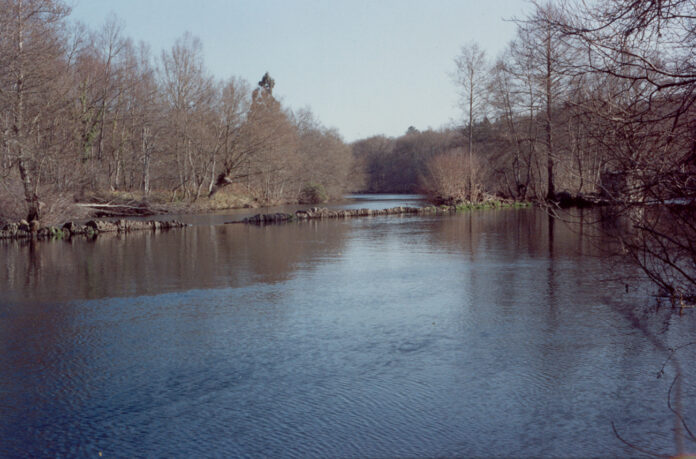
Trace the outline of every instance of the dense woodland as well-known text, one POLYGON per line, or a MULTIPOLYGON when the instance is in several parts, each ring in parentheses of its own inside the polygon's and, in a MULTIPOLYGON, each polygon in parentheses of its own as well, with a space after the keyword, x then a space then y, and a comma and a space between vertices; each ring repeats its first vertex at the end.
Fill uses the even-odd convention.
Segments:
POLYGON ((696 223, 693 217, 696 193, 696 2, 692 0, 610 0, 590 5, 577 1, 530 4, 531 13, 516 20, 517 36, 500 56, 491 59, 474 43, 466 44, 454 59, 456 79, 463 116, 462 125, 423 132, 411 126, 400 138, 376 136, 347 145, 335 130, 325 128, 308 110, 292 111, 273 95, 275 81, 267 72, 256 85, 234 77, 219 82, 206 71, 200 40, 186 34, 160 55, 154 57, 147 46, 124 37, 118 21, 111 18, 102 28, 92 29, 69 22, 69 9, 59 0, 0 0, 0 217, 50 220, 78 200, 100 193, 132 192, 144 200, 197 202, 232 192, 258 204, 323 200, 350 191, 393 192, 426 192, 435 200, 454 204, 496 197, 554 203, 564 196, 589 196, 614 202, 625 225, 617 237, 621 247, 672 295, 691 295, 696 284, 696 223))
POLYGON ((187 33, 159 56, 153 56, 145 43, 136 44, 122 34, 122 26, 113 18, 96 31, 69 21, 69 10, 62 2, 47 0, 1 0, 0 9, 0 208, 6 217, 48 218, 78 198, 101 192, 137 192, 142 198, 191 201, 214 196, 219 190, 230 187, 253 202, 264 204, 298 200, 304 190, 335 198, 346 189, 352 165, 352 153, 335 130, 324 128, 308 109, 292 112, 273 95, 275 82, 267 72, 255 86, 237 77, 218 82, 206 71, 201 42, 187 33))

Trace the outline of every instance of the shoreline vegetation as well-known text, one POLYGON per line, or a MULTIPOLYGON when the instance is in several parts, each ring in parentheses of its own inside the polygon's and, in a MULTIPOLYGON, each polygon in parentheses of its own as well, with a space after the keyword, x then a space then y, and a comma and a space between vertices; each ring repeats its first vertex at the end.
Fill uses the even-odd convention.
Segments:
POLYGON ((399 206, 382 209, 370 209, 366 208, 330 210, 332 209, 315 207, 305 210, 298 210, 293 213, 279 213, 259 214, 239 220, 225 222, 225 224, 253 224, 258 225, 295 222, 313 220, 342 219, 379 216, 398 215, 449 215, 471 210, 514 208, 532 207, 532 202, 507 202, 494 200, 482 203, 473 203, 454 206, 443 205, 439 206, 434 205, 419 207, 399 206))
MULTIPOLYGON (((133 220, 122 218, 118 220, 89 220, 85 224, 69 221, 59 226, 41 226, 38 220, 28 222, 24 220, 4 225, 0 230, 0 240, 19 240, 23 239, 44 240, 68 240, 76 236, 94 238, 103 233, 115 233, 120 234, 138 231, 149 231, 158 232, 178 228, 183 228, 190 225, 176 220, 165 221, 153 220, 133 220)), ((512 201, 490 200, 486 202, 451 205, 413 207, 399 206, 382 209, 347 209, 335 210, 315 207, 304 210, 300 209, 292 213, 277 213, 259 214, 236 221, 228 221, 224 224, 234 224, 241 223, 258 225, 324 219, 352 218, 394 215, 449 215, 472 210, 532 207, 533 203, 512 201)), ((118 209, 120 206, 115 205, 110 209, 118 209)), ((157 215, 155 212, 147 215, 157 215)), ((127 215, 132 217, 137 215, 127 215)))
POLYGON ((91 220, 83 224, 70 221, 60 226, 40 226, 37 220, 30 222, 24 220, 4 225, 0 232, 0 240, 21 240, 25 239, 40 240, 68 240, 74 237, 84 237, 90 239, 94 238, 103 233, 125 233, 150 230, 154 232, 165 231, 176 228, 182 228, 189 225, 176 220, 166 221, 140 221, 121 219, 117 221, 91 220))

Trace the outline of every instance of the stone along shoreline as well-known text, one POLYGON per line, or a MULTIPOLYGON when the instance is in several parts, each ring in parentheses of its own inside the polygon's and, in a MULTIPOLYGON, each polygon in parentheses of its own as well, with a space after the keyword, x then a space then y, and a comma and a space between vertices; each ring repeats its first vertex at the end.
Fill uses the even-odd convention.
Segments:
POLYGON ((319 208, 315 207, 307 210, 299 210, 294 213, 281 213, 259 214, 236 221, 232 221, 224 222, 227 224, 236 224, 240 223, 249 224, 257 224, 282 223, 294 221, 298 221, 363 217, 414 214, 442 215, 454 213, 458 210, 454 207, 437 207, 433 206, 423 207, 408 207, 398 206, 393 208, 381 209, 368 209, 364 208, 360 209, 332 210, 325 208, 319 208))
POLYGON ((91 220, 84 224, 80 224, 73 222, 67 222, 61 226, 49 226, 41 227, 37 221, 28 222, 24 220, 6 225, 0 230, 0 239, 68 239, 74 236, 94 237, 101 233, 126 233, 134 231, 158 231, 189 226, 179 221, 138 221, 121 219, 117 221, 91 220))

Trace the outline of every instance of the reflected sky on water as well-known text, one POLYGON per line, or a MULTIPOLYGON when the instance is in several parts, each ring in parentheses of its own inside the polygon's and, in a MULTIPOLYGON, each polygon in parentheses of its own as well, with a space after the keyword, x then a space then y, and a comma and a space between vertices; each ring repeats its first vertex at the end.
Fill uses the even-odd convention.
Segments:
MULTIPOLYGON (((53 243, 5 242, 0 250, 0 456, 85 456, 104 452, 105 456, 369 457, 402 456, 596 456, 637 454, 616 438, 610 423, 629 441, 661 452, 674 453, 674 418, 667 406, 667 394, 675 370, 668 364, 664 378, 655 377, 672 347, 690 341, 696 330, 696 322, 689 311, 681 317, 665 308, 656 311, 648 290, 635 281, 629 288, 611 281, 623 267, 599 256, 600 239, 588 237, 594 230, 555 221, 536 209, 478 211, 449 217, 395 216, 261 226, 201 224, 160 234, 146 232, 53 243)), ((685 373, 682 394, 685 416, 694 420, 693 350, 687 347, 678 355, 685 373)))

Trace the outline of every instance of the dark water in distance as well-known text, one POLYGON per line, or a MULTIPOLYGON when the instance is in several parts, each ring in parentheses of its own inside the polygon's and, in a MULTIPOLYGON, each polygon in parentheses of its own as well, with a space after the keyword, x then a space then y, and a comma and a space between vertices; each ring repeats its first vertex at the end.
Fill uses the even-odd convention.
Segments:
MULTIPOLYGON (((612 431, 612 421, 622 436, 640 447, 674 454, 674 418, 666 403, 675 368, 667 364, 664 378, 655 377, 672 347, 692 341, 696 327, 692 310, 679 317, 664 307, 657 312, 635 282, 630 290, 606 280, 621 269, 596 255, 595 241, 579 237, 592 229, 555 222, 536 209, 479 211, 450 217, 400 216, 309 222, 275 226, 199 225, 162 234, 140 233, 69 242, 0 244, 0 456, 41 456, 168 457, 216 456, 233 457, 632 456, 640 454, 620 442, 612 431)), ((696 421, 693 348, 678 351, 683 372, 682 403, 686 420, 696 421)))

